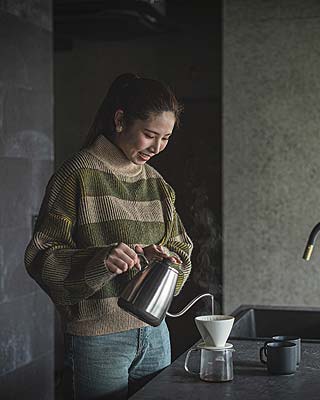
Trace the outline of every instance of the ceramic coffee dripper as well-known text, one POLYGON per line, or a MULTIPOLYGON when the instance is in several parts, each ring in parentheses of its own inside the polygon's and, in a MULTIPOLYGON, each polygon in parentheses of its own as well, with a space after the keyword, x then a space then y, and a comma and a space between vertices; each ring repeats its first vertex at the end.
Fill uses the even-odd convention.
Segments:
POLYGON ((207 315, 205 316, 201 316, 195 317, 195 322, 197 327, 204 342, 205 346, 208 346, 221 348, 225 347, 228 338, 231 332, 235 317, 227 315, 207 315))

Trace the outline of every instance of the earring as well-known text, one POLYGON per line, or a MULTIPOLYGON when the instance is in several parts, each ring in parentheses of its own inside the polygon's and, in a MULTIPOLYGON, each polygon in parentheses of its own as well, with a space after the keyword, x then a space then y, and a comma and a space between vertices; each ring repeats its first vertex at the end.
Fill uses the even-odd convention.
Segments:
POLYGON ((116 129, 116 130, 118 133, 122 132, 122 126, 118 126, 116 129))

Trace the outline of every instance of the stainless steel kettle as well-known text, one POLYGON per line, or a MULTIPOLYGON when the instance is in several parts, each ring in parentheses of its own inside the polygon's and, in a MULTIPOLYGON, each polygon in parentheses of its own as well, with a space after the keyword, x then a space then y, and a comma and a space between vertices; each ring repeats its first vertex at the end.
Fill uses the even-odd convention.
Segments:
POLYGON ((214 296, 208 293, 200 295, 193 299, 180 313, 172 314, 167 312, 172 302, 178 276, 178 271, 172 262, 167 259, 163 259, 149 264, 145 257, 139 254, 145 260, 146 266, 139 271, 128 283, 122 292, 118 300, 118 306, 127 312, 152 326, 158 326, 162 321, 166 315, 173 317, 178 317, 184 314, 196 301, 205 296, 210 296, 212 303, 212 315, 214 312, 214 296))

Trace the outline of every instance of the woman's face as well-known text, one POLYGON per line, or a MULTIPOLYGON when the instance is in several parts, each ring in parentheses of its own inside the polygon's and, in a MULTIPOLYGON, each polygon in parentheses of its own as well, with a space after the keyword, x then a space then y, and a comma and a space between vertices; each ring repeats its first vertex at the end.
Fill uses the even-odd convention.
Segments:
POLYGON ((122 111, 117 111, 115 119, 116 128, 123 127, 121 132, 117 132, 115 143, 124 153, 129 160, 135 164, 141 165, 147 162, 152 157, 164 150, 172 133, 174 127, 175 121, 174 113, 167 111, 160 114, 152 114, 148 120, 135 120, 131 126, 127 128, 123 126, 122 119, 123 114, 122 111))

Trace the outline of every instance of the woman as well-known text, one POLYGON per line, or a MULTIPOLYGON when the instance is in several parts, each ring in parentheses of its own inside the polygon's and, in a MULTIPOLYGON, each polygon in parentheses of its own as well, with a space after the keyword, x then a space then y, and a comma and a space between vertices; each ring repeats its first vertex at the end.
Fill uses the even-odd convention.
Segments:
POLYGON ((174 206, 175 197, 174 192, 157 171, 147 164, 150 159, 165 149, 174 128, 179 122, 181 108, 171 90, 159 81, 140 78, 132 74, 123 74, 118 77, 111 86, 95 118, 84 147, 70 159, 65 162, 49 181, 32 239, 26 251, 25 261, 28 272, 49 295, 60 312, 65 334, 65 350, 66 380, 69 391, 65 399, 124 399, 170 363, 170 341, 166 323, 162 322, 159 327, 152 327, 125 312, 117 306, 117 299, 122 289, 141 267, 137 253, 143 253, 149 261, 155 258, 168 258, 177 265, 179 274, 175 295, 179 293, 190 272, 192 243, 186 233, 174 206))

